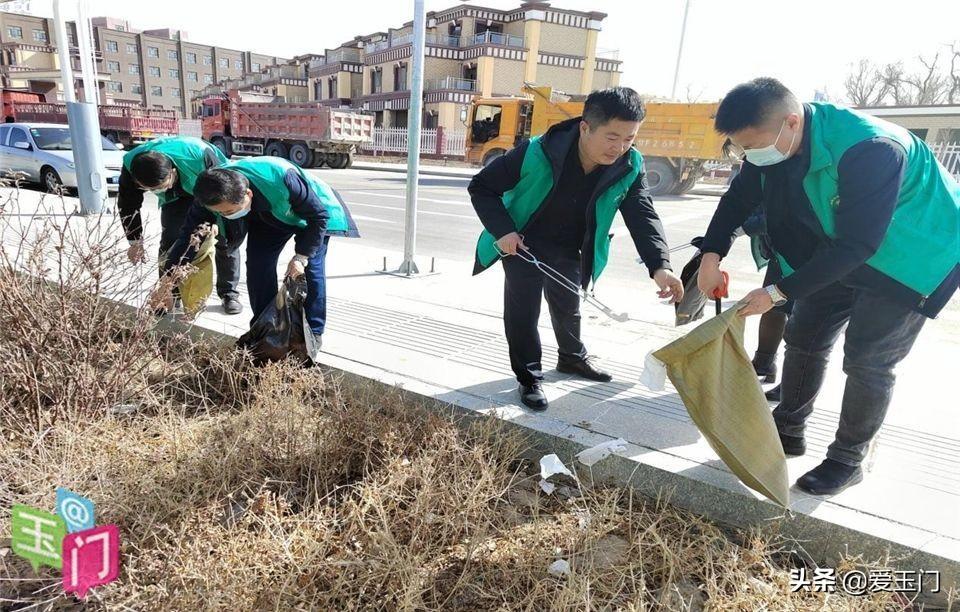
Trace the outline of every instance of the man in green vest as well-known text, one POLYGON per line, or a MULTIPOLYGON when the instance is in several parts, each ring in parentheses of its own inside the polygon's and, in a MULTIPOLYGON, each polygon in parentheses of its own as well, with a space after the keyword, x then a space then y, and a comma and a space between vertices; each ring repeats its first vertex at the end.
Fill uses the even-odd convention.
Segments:
POLYGON ((502 260, 505 274, 504 321, 512 368, 518 380, 521 401, 532 410, 545 410, 549 404, 542 387, 541 345, 537 327, 542 299, 545 294, 559 348, 558 371, 601 382, 611 381, 611 375, 595 366, 580 338, 580 297, 554 281, 546 279, 538 269, 516 254, 525 249, 584 289, 598 279, 608 261, 613 219, 619 209, 641 258, 660 289, 659 296, 677 301, 682 297, 682 282, 672 273, 662 226, 646 187, 642 156, 632 145, 646 112, 638 94, 630 88, 615 87, 591 93, 585 101, 583 116, 558 123, 546 133, 521 144, 477 173, 469 187, 472 203, 485 229, 479 239, 476 252, 475 274, 502 260))
MULTIPOLYGON (((167 259, 165 271, 191 261, 197 247, 191 244, 191 236, 203 223, 220 224, 225 220, 245 223, 247 231, 246 263, 248 291, 254 322, 274 299, 278 290, 277 266, 282 251, 292 237, 294 244, 294 254, 286 268, 287 276, 306 277, 307 293, 305 308, 307 321, 314 335, 313 346, 319 351, 326 322, 325 258, 330 236, 359 237, 359 232, 345 204, 333 189, 317 178, 308 175, 296 165, 278 157, 256 157, 237 160, 203 172, 197 179, 194 193, 196 200, 167 259)), ((157 299, 163 302, 170 287, 161 286, 157 299)))
POLYGON ((960 285, 960 188, 923 142, 905 129, 856 111, 822 103, 801 104, 787 88, 773 78, 759 78, 731 89, 719 106, 714 127, 729 138, 746 156, 742 170, 721 199, 701 248, 704 254, 699 273, 699 287, 708 294, 721 284, 720 260, 727 255, 733 233, 759 204, 764 209, 768 237, 785 278, 747 295, 741 316, 762 314, 790 299, 796 302, 785 334, 786 350, 780 390, 780 402, 773 414, 785 453, 794 456, 805 453, 804 427, 823 382, 829 353, 845 326, 844 369, 847 376, 838 429, 825 461, 796 481, 799 488, 814 494, 833 495, 862 480, 861 463, 887 412, 894 386, 894 368, 908 354, 927 318, 935 318, 960 285))
MULTIPOLYGON (((198 138, 186 137, 167 137, 149 141, 129 151, 124 157, 119 183, 118 209, 129 244, 128 257, 136 263, 145 261, 141 212, 144 191, 151 191, 157 195, 160 212, 161 230, 159 256, 162 260, 179 235, 193 199, 194 186, 199 174, 205 170, 225 163, 227 159, 217 148, 198 138)), ((215 262, 217 271, 217 289, 224 311, 229 314, 236 314, 242 311, 238 290, 240 274, 240 260, 239 247, 243 239, 242 226, 234 224, 224 228, 225 232, 217 237, 215 262)))

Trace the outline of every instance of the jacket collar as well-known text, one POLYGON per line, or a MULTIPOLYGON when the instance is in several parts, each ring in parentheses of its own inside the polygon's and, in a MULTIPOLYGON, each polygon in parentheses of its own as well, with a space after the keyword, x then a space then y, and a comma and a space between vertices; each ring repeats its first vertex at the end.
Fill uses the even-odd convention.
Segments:
MULTIPOLYGON (((579 126, 583 117, 575 117, 554 125, 541 137, 541 146, 553 169, 555 178, 562 172, 563 165, 572 146, 579 141, 579 126)), ((631 157, 628 152, 620 157, 616 162, 604 168, 598 184, 603 184, 611 177, 621 175, 624 170, 631 167, 631 157)))

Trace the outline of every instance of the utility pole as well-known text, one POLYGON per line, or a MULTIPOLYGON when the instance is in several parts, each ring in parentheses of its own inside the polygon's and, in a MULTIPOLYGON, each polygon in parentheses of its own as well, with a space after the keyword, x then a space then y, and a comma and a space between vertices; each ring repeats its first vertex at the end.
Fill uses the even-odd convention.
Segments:
POLYGON ((678 84, 679 75, 684 42, 688 16, 691 0, 685 0, 685 6, 679 45, 671 94, 671 99, 676 101, 676 92, 678 84))
POLYGON ((407 176, 404 253, 404 258, 398 271, 402 275, 410 276, 420 273, 414 261, 416 246, 418 185, 419 175, 419 162, 421 147, 422 105, 423 93, 423 67, 425 51, 425 30, 426 24, 424 0, 414 0, 414 12, 412 62, 412 76, 408 118, 408 167, 407 176))

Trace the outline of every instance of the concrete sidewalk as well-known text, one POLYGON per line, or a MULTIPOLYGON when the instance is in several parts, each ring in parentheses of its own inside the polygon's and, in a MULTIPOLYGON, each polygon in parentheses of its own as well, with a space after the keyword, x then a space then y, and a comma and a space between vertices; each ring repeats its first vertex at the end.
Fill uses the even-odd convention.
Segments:
MULTIPOLYGON (((870 458, 865 482, 831 498, 814 497, 792 488, 790 512, 785 512, 741 484, 720 461, 694 426, 673 388, 655 393, 638 383, 645 355, 685 333, 673 327, 673 309, 658 302, 645 270, 638 266, 635 286, 601 286, 597 296, 617 311, 628 311, 631 321, 616 324, 588 306, 584 306, 584 340, 616 378, 612 383, 600 384, 577 380, 555 372, 556 348, 548 318, 541 321, 550 410, 534 414, 519 406, 502 330, 502 273, 498 267, 472 278, 470 261, 437 261, 439 274, 410 279, 378 273, 386 256, 391 269, 400 263, 400 254, 364 247, 362 240, 333 239, 327 260, 329 313, 323 360, 327 365, 479 413, 491 414, 527 429, 541 449, 557 452, 571 466, 574 452, 603 441, 622 438, 629 442, 628 450, 580 472, 634 487, 649 496, 668 495, 673 503, 722 522, 742 526, 767 526, 795 539, 800 549, 827 565, 840 552, 877 559, 890 552, 900 570, 940 570, 943 589, 960 581, 960 417, 953 379, 960 347, 954 321, 930 321, 909 359, 901 366, 896 398, 870 458)), ((821 461, 836 428, 844 378, 836 357, 808 429, 808 455, 788 460, 791 482, 821 461)), ((223 315, 215 298, 195 325, 236 338, 249 327, 249 311, 234 317, 223 315)), ((39 194, 20 192, 20 215, 35 209, 39 194)), ((147 221, 153 239, 160 228, 155 209, 147 221)), ((755 346, 756 321, 749 323, 748 352, 755 346)), ((279 263, 282 270, 292 253, 292 241, 279 263)), ((426 257, 420 268, 430 268, 426 257)))

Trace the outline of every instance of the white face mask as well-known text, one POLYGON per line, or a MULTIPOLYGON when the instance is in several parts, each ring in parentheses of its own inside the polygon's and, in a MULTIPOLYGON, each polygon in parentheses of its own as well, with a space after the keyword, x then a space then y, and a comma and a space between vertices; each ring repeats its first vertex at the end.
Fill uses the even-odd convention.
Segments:
MULTIPOLYGON (((756 166, 768 166, 777 164, 782 162, 788 158, 789 154, 781 152, 776 146, 779 139, 785 126, 785 119, 776 138, 772 144, 763 148, 749 149, 745 149, 744 152, 747 161, 756 166)), ((788 151, 792 150, 796 136, 795 132, 788 147, 788 151)))
POLYGON ((225 219, 232 220, 237 220, 245 216, 250 212, 250 208, 246 207, 234 213, 227 215, 222 215, 225 219))

